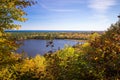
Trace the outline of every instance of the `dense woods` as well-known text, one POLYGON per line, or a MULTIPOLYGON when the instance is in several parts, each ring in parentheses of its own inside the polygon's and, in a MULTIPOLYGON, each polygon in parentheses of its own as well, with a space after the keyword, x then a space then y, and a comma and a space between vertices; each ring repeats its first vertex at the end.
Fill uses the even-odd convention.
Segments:
MULTIPOLYGON (((91 34, 87 35, 82 34, 74 33, 75 34, 71 37, 72 33, 67 33, 69 34, 64 35, 64 33, 60 34, 56 33, 54 33, 60 36, 57 38, 63 38, 62 36, 70 38, 74 36, 75 40, 77 36, 80 40, 82 35, 83 35, 82 39, 86 39, 87 37, 87 41, 86 43, 77 45, 73 47, 66 47, 63 49, 51 54, 46 54, 43 56, 37 55, 34 57, 25 57, 22 55, 15 53, 15 49, 16 50, 18 46, 15 42, 15 40, 24 39, 34 38, 38 36, 38 35, 42 37, 41 34, 32 33, 32 37, 31 38, 29 34, 24 33, 22 34, 26 34, 27 38, 24 38, 24 36, 19 37, 15 35, 23 35, 21 34, 16 34, 18 33, 13 34, 14 38, 10 38, 12 34, 9 33, 4 32, 4 30, 9 29, 14 29, 18 27, 18 25, 14 24, 14 20, 23 21, 27 20, 26 19, 21 17, 26 14, 25 13, 22 9, 28 6, 30 6, 35 3, 34 2, 30 0, 1 0, 0 3, 0 80, 119 80, 120 78, 120 23, 118 22, 116 23, 111 25, 110 27, 105 33, 101 34, 94 33, 90 35, 91 34)), ((45 35, 49 37, 51 36, 45 35)))
MULTIPOLYGON (((67 39, 82 40, 88 40, 89 36, 94 33, 95 33, 95 30, 94 32, 18 32, 20 31, 16 32, 12 31, 14 32, 10 31, 12 32, 7 31, 9 32, 7 33, 11 33, 11 37, 10 38, 15 40, 19 40, 34 39, 42 39, 46 40, 51 39, 67 39)), ((100 31, 102 32, 97 32, 97 30, 96 33, 101 34, 104 32, 100 31)))

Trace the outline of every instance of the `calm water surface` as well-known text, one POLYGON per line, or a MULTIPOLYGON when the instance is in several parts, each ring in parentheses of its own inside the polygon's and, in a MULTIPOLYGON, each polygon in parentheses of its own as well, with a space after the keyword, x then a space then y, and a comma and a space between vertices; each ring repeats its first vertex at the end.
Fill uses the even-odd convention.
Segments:
POLYGON ((46 53, 52 49, 53 51, 57 51, 59 49, 63 49, 65 46, 66 45, 72 46, 78 43, 78 41, 74 40, 53 40, 53 43, 54 47, 48 46, 47 48, 46 45, 48 41, 49 40, 36 40, 30 39, 32 40, 25 40, 23 41, 23 45, 16 51, 19 53, 20 53, 24 51, 26 53, 27 53, 28 56, 36 56, 34 55, 38 54, 42 55, 46 53))

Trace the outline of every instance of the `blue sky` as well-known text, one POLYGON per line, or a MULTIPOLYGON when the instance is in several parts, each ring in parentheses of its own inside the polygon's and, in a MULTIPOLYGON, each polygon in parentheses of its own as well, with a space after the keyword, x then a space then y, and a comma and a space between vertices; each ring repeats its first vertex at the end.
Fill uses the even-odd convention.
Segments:
POLYGON ((120 11, 120 0, 37 0, 38 3, 35 5, 31 7, 26 8, 25 11, 26 11, 28 15, 24 17, 28 18, 28 20, 24 23, 18 23, 22 25, 21 30, 82 30, 91 30, 89 31, 95 30, 99 31, 100 30, 107 30, 111 24, 116 22, 118 20, 117 16, 119 15, 120 11))

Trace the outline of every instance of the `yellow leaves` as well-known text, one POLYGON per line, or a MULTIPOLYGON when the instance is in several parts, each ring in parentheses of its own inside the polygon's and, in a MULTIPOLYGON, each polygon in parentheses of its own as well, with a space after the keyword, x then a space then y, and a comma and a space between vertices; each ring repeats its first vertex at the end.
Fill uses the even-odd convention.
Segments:
POLYGON ((8 70, 8 68, 2 68, 2 71, 1 69, 0 74, 5 74, 8 70))
POLYGON ((83 48, 91 46, 89 45, 91 44, 87 42, 82 45, 83 48))
POLYGON ((74 52, 74 48, 70 47, 68 47, 64 48, 61 52, 60 50, 59 53, 57 55, 62 59, 68 59, 66 58, 71 57, 75 55, 74 52))
POLYGON ((108 44, 112 43, 108 40, 105 40, 106 45, 107 44, 108 44))
POLYGON ((91 47, 90 43, 87 42, 83 44, 82 47, 82 52, 85 54, 89 54, 87 53, 91 54, 95 53, 95 50, 91 47))
POLYGON ((40 66, 44 65, 45 59, 43 56, 37 55, 36 55, 34 59, 33 59, 36 65, 40 66))
POLYGON ((68 51, 66 55, 67 56, 68 55, 69 56, 73 56, 74 54, 74 48, 70 47, 68 47, 68 51))
POLYGON ((6 8, 8 7, 5 5, 1 7, 6 8))
POLYGON ((95 34, 90 35, 90 40, 94 40, 100 36, 101 35, 97 33, 93 33, 95 34))
POLYGON ((45 60, 45 58, 43 56, 37 55, 36 56, 33 60, 35 64, 35 67, 40 68, 38 69, 43 71, 44 70, 46 65, 45 60))
POLYGON ((11 76, 12 78, 13 72, 13 71, 9 69, 11 68, 7 66, 7 67, 0 69, 0 80, 10 80, 11 76))
POLYGON ((0 71, 0 78, 5 77, 6 73, 7 75, 8 69, 9 68, 2 68, 0 71))
POLYGON ((16 28, 16 30, 18 30, 22 27, 18 25, 16 28))
POLYGON ((0 38, 3 34, 2 31, 1 33, 0 31, 0 38))
POLYGON ((25 13, 26 14, 24 10, 22 9, 25 8, 28 6, 32 5, 34 1, 31 0, 27 1, 21 0, 23 1, 19 0, 1 0, 3 1, 0 0, 0 21, 2 21, 3 25, 2 26, 4 27, 1 28, 3 31, 7 29, 16 29, 14 28, 18 29, 20 28, 17 28, 17 24, 15 27, 14 21, 19 21, 24 22, 28 19, 24 18, 25 13), (9 26, 12 24, 14 24, 14 26, 9 26))
POLYGON ((98 57, 95 57, 94 60, 98 60, 98 57))
POLYGON ((11 2, 9 2, 8 5, 9 8, 15 7, 15 3, 11 2))
POLYGON ((4 43, 6 40, 7 39, 0 38, 0 43, 4 43))
POLYGON ((18 68, 20 71, 20 72, 24 73, 28 71, 33 68, 33 62, 32 64, 31 60, 24 60, 24 62, 20 64, 18 68))
POLYGON ((1 32, 0 33, 0 43, 2 43, 6 40, 2 38, 4 34, 1 32))
POLYGON ((45 63, 45 58, 42 56, 37 55, 35 58, 29 59, 25 59, 21 65, 20 66, 20 71, 22 72, 33 71, 34 73, 35 70, 40 71, 44 71, 45 69, 46 64, 45 63))
POLYGON ((10 56, 13 60, 17 60, 21 58, 21 55, 19 54, 17 54, 13 52, 12 51, 10 56))

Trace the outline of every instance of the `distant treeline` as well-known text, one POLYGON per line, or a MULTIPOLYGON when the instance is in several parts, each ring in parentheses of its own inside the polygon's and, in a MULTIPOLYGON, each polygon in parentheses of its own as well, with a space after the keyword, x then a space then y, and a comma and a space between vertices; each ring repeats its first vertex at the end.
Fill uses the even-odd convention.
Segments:
POLYGON ((15 40, 19 40, 32 39, 47 39, 45 40, 50 39, 68 39, 83 40, 87 40, 91 34, 96 33, 102 34, 104 32, 18 32, 14 31, 16 32, 9 32, 7 33, 11 33, 11 37, 10 38, 15 40))

